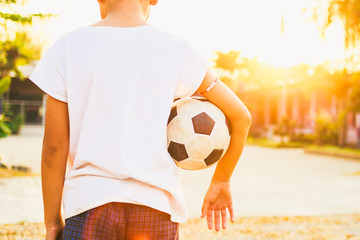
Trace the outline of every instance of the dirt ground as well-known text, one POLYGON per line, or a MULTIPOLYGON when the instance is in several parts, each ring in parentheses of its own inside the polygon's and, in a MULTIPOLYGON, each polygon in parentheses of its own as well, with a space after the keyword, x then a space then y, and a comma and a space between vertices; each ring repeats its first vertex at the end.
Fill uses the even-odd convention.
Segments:
MULTIPOLYGON (((229 225, 227 230, 218 232, 207 230, 205 220, 195 219, 189 220, 186 224, 182 224, 180 228, 180 240, 261 240, 360 240, 360 214, 354 214, 352 215, 322 216, 320 217, 249 217, 237 218, 235 223, 229 225)), ((8 240, 12 239, 21 240, 29 239, 33 240, 44 239, 45 235, 44 225, 41 223, 31 223, 24 222, 14 225, 0 225, 0 240, 8 240)))

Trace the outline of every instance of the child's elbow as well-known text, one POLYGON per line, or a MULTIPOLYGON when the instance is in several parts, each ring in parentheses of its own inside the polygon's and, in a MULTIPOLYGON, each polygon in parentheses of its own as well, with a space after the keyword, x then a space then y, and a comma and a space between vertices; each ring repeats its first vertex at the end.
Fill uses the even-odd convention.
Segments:
POLYGON ((241 115, 242 123, 248 127, 252 126, 251 125, 252 119, 251 113, 247 110, 249 109, 245 109, 242 113, 241 115))
POLYGON ((252 119, 251 115, 249 111, 245 106, 246 105, 241 104, 241 105, 235 108, 237 110, 234 113, 234 121, 242 125, 250 127, 252 119))
POLYGON ((250 128, 251 122, 252 122, 252 118, 250 113, 248 109, 243 105, 241 103, 241 105, 236 107, 234 106, 232 113, 227 116, 231 124, 232 125, 236 125, 242 128, 250 128))

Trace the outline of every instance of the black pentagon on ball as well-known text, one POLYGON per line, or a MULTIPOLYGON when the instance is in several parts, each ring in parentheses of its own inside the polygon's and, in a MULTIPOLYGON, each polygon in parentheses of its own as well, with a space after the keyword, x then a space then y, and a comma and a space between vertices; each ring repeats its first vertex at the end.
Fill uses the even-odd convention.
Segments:
POLYGON ((173 119, 177 116, 177 106, 176 105, 172 107, 171 110, 167 124, 168 125, 171 121, 173 119))
POLYGON ((215 123, 215 122, 209 115, 204 112, 202 113, 201 113, 192 118, 193 125, 195 133, 207 135, 210 135, 214 127, 215 123))
POLYGON ((188 158, 189 157, 188 155, 184 144, 181 144, 174 142, 171 141, 169 145, 168 150, 169 153, 173 159, 179 162, 184 160, 188 158))
POLYGON ((210 155, 204 160, 207 166, 209 166, 215 163, 219 160, 220 160, 220 159, 222 155, 224 150, 222 149, 214 149, 210 155))

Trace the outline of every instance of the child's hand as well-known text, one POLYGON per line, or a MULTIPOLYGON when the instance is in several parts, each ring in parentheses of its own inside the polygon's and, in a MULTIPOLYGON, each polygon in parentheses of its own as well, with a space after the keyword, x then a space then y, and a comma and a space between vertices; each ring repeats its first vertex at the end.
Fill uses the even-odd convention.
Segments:
POLYGON ((222 228, 226 230, 227 216, 227 209, 229 210, 231 222, 234 222, 234 216, 232 200, 230 189, 230 183, 226 182, 222 182, 212 181, 204 199, 202 210, 201 218, 207 217, 207 224, 210 231, 213 227, 213 220, 215 223, 215 230, 218 231, 220 230, 221 221, 222 219, 222 228))

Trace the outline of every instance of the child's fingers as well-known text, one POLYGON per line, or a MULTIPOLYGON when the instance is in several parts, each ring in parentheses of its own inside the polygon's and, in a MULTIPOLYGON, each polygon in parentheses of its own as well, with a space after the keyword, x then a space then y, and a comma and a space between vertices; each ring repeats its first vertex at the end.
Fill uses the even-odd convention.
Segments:
POLYGON ((233 206, 232 203, 229 207, 228 205, 228 209, 230 216, 231 222, 234 222, 235 221, 234 212, 233 206))
POLYGON ((213 210, 208 210, 207 213, 207 221, 208 229, 212 230, 213 228, 213 210))
POLYGON ((210 204, 206 201, 204 201, 201 211, 201 218, 204 218, 206 215, 208 211, 209 205, 210 204))
POLYGON ((227 225, 227 212, 226 208, 225 208, 221 210, 222 225, 222 228, 225 229, 226 229, 227 225))
POLYGON ((220 210, 214 210, 214 216, 215 226, 215 230, 218 231, 220 230, 220 225, 221 221, 220 216, 220 210))

